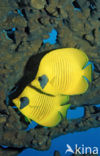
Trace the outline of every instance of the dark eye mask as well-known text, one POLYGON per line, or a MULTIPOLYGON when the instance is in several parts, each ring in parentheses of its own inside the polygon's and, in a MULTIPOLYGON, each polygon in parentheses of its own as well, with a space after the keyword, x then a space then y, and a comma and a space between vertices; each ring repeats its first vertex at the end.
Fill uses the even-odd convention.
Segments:
POLYGON ((22 109, 28 105, 29 103, 29 99, 27 97, 24 97, 20 98, 20 109, 22 109))
POLYGON ((42 89, 45 87, 48 81, 48 77, 46 75, 42 75, 42 76, 38 78, 38 80, 42 89))

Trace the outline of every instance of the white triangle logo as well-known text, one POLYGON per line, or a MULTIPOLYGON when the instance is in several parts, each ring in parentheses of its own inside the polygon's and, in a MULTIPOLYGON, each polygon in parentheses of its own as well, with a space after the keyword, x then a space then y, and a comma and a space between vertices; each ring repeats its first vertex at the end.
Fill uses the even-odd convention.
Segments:
POLYGON ((68 144, 66 144, 67 150, 66 148, 65 154, 67 154, 67 152, 70 152, 74 154, 74 152, 70 145, 68 144))

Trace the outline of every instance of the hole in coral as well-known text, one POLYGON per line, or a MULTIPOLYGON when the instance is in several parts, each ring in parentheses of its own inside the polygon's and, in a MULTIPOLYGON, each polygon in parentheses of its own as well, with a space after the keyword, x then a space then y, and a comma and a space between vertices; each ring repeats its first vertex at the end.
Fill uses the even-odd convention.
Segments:
POLYGON ((5 145, 0 145, 1 147, 6 149, 7 148, 9 147, 5 145))
POLYGON ((73 6, 74 6, 74 10, 81 11, 81 8, 77 1, 76 0, 72 2, 73 6))
POLYGON ((95 40, 95 29, 93 29, 92 32, 92 34, 95 40))
POLYGON ((93 13, 97 10, 96 7, 95 2, 92 0, 90 0, 90 5, 89 6, 90 10, 90 14, 93 15, 95 14, 93 13))
POLYGON ((43 42, 44 44, 48 43, 51 44, 51 45, 56 43, 57 37, 57 33, 56 29, 52 29, 52 30, 49 34, 49 38, 48 39, 44 39, 43 42))
POLYGON ((60 13, 60 8, 56 8, 56 9, 58 13, 59 15, 60 13))
POLYGON ((21 13, 20 9, 15 9, 16 12, 21 16, 23 16, 22 11, 21 13))
POLYGON ((20 8, 22 8, 26 6, 30 6, 30 2, 27 0, 28 1, 24 0, 19 0, 17 3, 20 8))
POLYGON ((45 24, 42 22, 42 18, 40 18, 42 17, 38 18, 38 22, 43 25, 45 24))
POLYGON ((86 38, 86 34, 85 33, 82 37, 84 40, 86 38))
POLYGON ((100 113, 100 104, 96 105, 93 107, 95 111, 94 114, 99 113, 100 113))
POLYGON ((33 129, 39 124, 35 123, 37 122, 31 121, 27 128, 26 127, 25 131, 30 131, 28 130, 33 129))
POLYGON ((46 0, 47 5, 49 5, 49 0, 46 0))
POLYGON ((33 13, 33 11, 34 10, 30 9, 30 13, 33 13))
POLYGON ((22 9, 21 11, 25 19, 28 20, 25 10, 26 9, 22 9))
POLYGON ((18 50, 21 44, 22 44, 22 40, 18 45, 15 50, 15 52, 18 52, 18 50))
POLYGON ((15 43, 16 43, 15 31, 18 30, 16 28, 12 28, 12 29, 5 30, 7 34, 8 38, 12 39, 14 44, 15 43))
POLYGON ((98 19, 100 22, 100 17, 98 19))
POLYGON ((99 108, 100 108, 100 104, 99 104, 97 105, 95 106, 99 108))
MULTIPOLYGON (((85 34, 81 37, 86 41, 92 46, 94 46, 94 42, 92 42, 86 38, 86 34, 85 34)), ((93 30, 92 34, 94 32, 93 30)))
POLYGON ((30 29, 27 25, 27 27, 25 27, 25 33, 29 35, 30 33, 30 29))
POLYGON ((67 115, 67 119, 75 119, 80 118, 84 116, 84 108, 82 107, 78 107, 74 109, 68 109, 67 115))

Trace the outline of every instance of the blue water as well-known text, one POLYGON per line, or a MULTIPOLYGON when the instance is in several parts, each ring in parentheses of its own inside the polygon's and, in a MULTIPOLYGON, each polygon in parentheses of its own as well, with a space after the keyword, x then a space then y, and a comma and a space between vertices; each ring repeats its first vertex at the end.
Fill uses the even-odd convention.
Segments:
POLYGON ((25 131, 29 131, 31 129, 35 128, 38 124, 36 122, 32 121, 31 122, 25 130, 25 131))
POLYGON ((56 29, 51 29, 53 30, 49 33, 47 34, 49 34, 49 38, 47 39, 43 39, 43 43, 46 44, 47 43, 51 44, 51 45, 56 43, 57 36, 57 32, 56 29))
POLYGON ((28 156, 26 155, 33 156, 33 155, 40 156, 53 156, 54 151, 57 150, 60 152, 61 156, 65 156, 71 153, 65 154, 65 152, 67 148, 66 149, 66 144, 68 144, 74 149, 75 144, 77 144, 81 147, 83 144, 85 148, 86 147, 88 146, 92 148, 93 150, 93 147, 98 147, 99 151, 99 156, 100 154, 100 128, 93 128, 87 131, 81 132, 76 132, 72 134, 72 133, 61 136, 53 140, 52 139, 52 143, 50 149, 48 151, 40 152, 42 151, 37 151, 33 149, 29 148, 25 150, 17 156, 28 156))
POLYGON ((68 110, 67 115, 67 119, 75 119, 80 118, 84 116, 84 108, 82 107, 77 107, 77 108, 73 110, 71 109, 68 110))

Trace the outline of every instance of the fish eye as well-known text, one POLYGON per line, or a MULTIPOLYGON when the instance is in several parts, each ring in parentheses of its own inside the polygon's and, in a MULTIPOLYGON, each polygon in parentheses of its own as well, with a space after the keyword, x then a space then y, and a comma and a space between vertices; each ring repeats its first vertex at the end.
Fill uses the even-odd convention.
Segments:
POLYGON ((21 109, 28 105, 29 103, 29 99, 26 97, 21 97, 20 100, 20 109, 21 109))
POLYGON ((46 85, 48 81, 48 77, 46 75, 42 75, 42 76, 38 78, 38 80, 40 83, 41 88, 43 89, 46 85))

